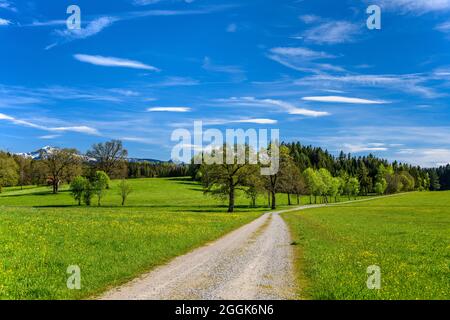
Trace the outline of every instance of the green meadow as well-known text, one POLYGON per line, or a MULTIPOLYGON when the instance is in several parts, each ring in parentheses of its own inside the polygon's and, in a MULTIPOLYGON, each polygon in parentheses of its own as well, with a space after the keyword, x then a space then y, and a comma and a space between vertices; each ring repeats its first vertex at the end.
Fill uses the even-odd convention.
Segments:
POLYGON ((296 261, 298 277, 299 297, 306 299, 450 299, 450 192, 424 192, 407 194, 367 201, 282 214, 290 227, 296 250, 296 261), (373 265, 379 266, 381 270, 381 290, 369 290, 366 283, 369 276, 366 268, 373 265))
POLYGON ((118 206, 121 202, 117 186, 118 182, 114 180, 101 207, 78 207, 65 186, 58 195, 53 195, 47 187, 10 188, 0 195, 0 299, 75 299, 92 297, 113 286, 121 284, 194 248, 216 239, 256 218, 265 211, 264 198, 260 200, 261 207, 254 209, 249 208, 247 198, 239 196, 236 214, 226 214, 227 206, 221 201, 204 195, 199 185, 186 179, 141 179, 129 181, 134 188, 125 207, 118 206), (66 272, 69 265, 78 265, 81 269, 81 290, 68 290, 66 284, 69 276, 66 272))

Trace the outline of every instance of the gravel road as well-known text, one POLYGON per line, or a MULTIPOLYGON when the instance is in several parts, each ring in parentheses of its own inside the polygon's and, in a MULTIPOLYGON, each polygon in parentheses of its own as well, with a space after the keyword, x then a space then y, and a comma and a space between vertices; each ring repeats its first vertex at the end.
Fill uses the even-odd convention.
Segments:
MULTIPOLYGON (((232 300, 295 299, 295 282, 293 266, 293 251, 289 232, 285 223, 279 214, 285 211, 267 213, 250 223, 212 243, 173 260, 167 265, 159 267, 121 287, 112 290, 104 294, 100 299, 111 300, 153 300, 157 299, 166 300, 191 300, 195 299, 206 300, 232 300)), ((287 211, 300 210, 296 208, 287 211)))

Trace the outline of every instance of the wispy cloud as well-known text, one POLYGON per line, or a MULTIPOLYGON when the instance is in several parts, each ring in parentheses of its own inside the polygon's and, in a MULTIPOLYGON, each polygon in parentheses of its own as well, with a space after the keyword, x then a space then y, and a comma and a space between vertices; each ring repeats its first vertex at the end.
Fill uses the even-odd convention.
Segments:
POLYGON ((118 20, 117 18, 105 16, 106 17, 101 17, 92 21, 88 23, 86 27, 79 29, 75 29, 71 30, 71 29, 56 30, 55 33, 60 36, 67 40, 84 39, 92 36, 97 34, 103 30, 111 25, 118 20))
POLYGON ((397 11, 401 13, 407 13, 422 14, 432 12, 446 11, 450 10, 450 0, 379 0, 377 4, 381 6, 384 9, 388 10, 397 11))
MULTIPOLYGON (((432 76, 423 74, 405 74, 393 75, 389 74, 371 75, 354 74, 352 75, 339 75, 319 74, 305 77, 296 81, 295 84, 302 86, 309 86, 318 88, 325 87, 328 89, 340 89, 343 87, 353 86, 358 87, 366 87, 385 88, 388 90, 399 90, 408 93, 418 94, 427 98, 435 98, 441 95, 432 88, 426 86, 426 83, 431 80, 432 76)), ((435 74, 433 77, 437 78, 435 74)))
POLYGON ((17 10, 14 6, 12 2, 7 0, 0 0, 0 9, 5 9, 13 12, 17 12, 17 10))
POLYGON ((322 51, 316 51, 303 47, 276 47, 269 50, 268 58, 277 62, 289 68, 299 71, 316 73, 324 70, 329 71, 342 72, 346 71, 342 67, 329 64, 330 63, 320 62, 320 60, 336 58, 334 56, 322 51))
POLYGON ((258 99, 254 97, 234 97, 227 99, 220 99, 216 101, 232 106, 244 106, 272 108, 275 107, 288 113, 292 115, 300 115, 310 117, 318 117, 329 116, 331 113, 320 111, 312 110, 310 109, 300 108, 291 103, 279 100, 271 99, 258 99))
POLYGON ((94 128, 86 126, 70 126, 52 127, 48 127, 43 125, 37 124, 28 120, 24 120, 20 119, 1 113, 0 114, 0 120, 2 120, 21 126, 52 132, 69 132, 82 133, 90 135, 99 135, 99 132, 94 128))
POLYGON ((441 32, 446 33, 450 33, 450 21, 446 21, 446 22, 439 24, 435 27, 435 29, 441 32))
POLYGON ((298 38, 304 39, 308 42, 319 44, 338 44, 351 42, 355 41, 356 36, 361 33, 361 26, 357 24, 345 21, 330 21, 311 28, 302 33, 298 38))
POLYGON ((205 57, 203 63, 203 69, 207 70, 207 71, 219 73, 224 73, 232 76, 232 78, 236 81, 244 81, 246 78, 244 70, 239 66, 233 65, 224 65, 214 64, 209 57, 205 57))
POLYGON ((6 19, 0 18, 0 26, 6 26, 11 24, 11 21, 6 19))
POLYGON ((189 77, 168 77, 163 80, 157 83, 151 84, 151 86, 162 87, 169 87, 188 86, 195 86, 200 84, 200 81, 189 77))
POLYGON ((168 112, 183 113, 190 112, 191 110, 190 108, 186 107, 154 107, 146 109, 149 112, 168 112))
POLYGON ((119 67, 136 69, 140 69, 152 71, 159 71, 161 70, 153 66, 148 65, 138 61, 131 60, 113 57, 106 57, 97 55, 75 54, 74 58, 82 62, 100 66, 109 67, 119 67))
POLYGON ((376 145, 375 146, 371 144, 363 145, 365 144, 349 144, 345 143, 347 144, 343 144, 342 150, 345 152, 356 153, 368 152, 383 151, 388 151, 388 149, 389 148, 376 145))
POLYGON ((385 104, 390 102, 379 100, 373 100, 357 98, 348 97, 336 96, 312 96, 310 97, 303 97, 302 100, 307 101, 321 102, 332 103, 338 103, 359 104, 385 104))

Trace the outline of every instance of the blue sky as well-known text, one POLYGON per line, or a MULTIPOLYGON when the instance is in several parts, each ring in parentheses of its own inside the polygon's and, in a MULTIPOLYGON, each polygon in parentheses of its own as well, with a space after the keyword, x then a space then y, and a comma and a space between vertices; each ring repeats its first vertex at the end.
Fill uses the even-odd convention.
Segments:
POLYGON ((280 128, 282 139, 321 146, 335 152, 342 150, 358 155, 372 153, 379 156, 425 166, 434 166, 450 162, 450 0, 352 0, 334 1, 312 0, 255 0, 251 1, 197 0, 120 0, 113 1, 71 0, 42 0, 36 1, 0 0, 0 149, 16 152, 29 152, 46 145, 77 148, 84 153, 92 143, 114 139, 123 140, 131 156, 168 159, 175 142, 170 141, 172 130, 180 128, 192 129, 194 120, 203 120, 206 126, 217 128, 280 128), (366 8, 373 3, 382 7, 382 30, 368 30, 366 8), (81 8, 82 30, 70 31, 66 28, 67 7, 73 3, 81 8))

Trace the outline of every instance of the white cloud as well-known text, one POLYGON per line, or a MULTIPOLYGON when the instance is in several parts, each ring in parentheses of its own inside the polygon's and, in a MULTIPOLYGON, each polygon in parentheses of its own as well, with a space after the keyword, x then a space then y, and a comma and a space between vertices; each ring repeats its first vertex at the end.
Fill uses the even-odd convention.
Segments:
POLYGON ((82 62, 100 66, 111 67, 122 67, 127 68, 140 69, 152 71, 160 71, 159 69, 153 66, 147 65, 141 62, 137 61, 124 59, 120 58, 110 57, 106 57, 97 55, 75 54, 74 58, 82 62))
POLYGON ((443 166, 449 164, 450 164, 450 149, 436 148, 437 149, 429 148, 413 148, 409 149, 402 149, 394 155, 398 160, 409 163, 415 165, 419 165, 426 168, 443 166))
POLYGON ((385 88, 388 90, 400 90, 409 93, 415 93, 430 98, 434 98, 441 95, 430 88, 429 88, 424 85, 430 79, 430 75, 414 74, 392 75, 348 75, 338 76, 326 74, 319 74, 305 77, 294 82, 296 84, 302 86, 308 85, 315 88, 326 86, 327 89, 335 87, 333 88, 341 89, 345 85, 351 85, 359 87, 378 87, 385 88))
POLYGON ((12 2, 11 2, 7 0, 0 0, 0 9, 5 9, 13 12, 17 12, 17 9, 13 6, 12 2))
POLYGON ((266 119, 263 118, 259 119, 250 119, 236 120, 231 122, 238 123, 243 123, 260 124, 268 124, 268 125, 272 124, 276 124, 279 122, 276 120, 270 119, 266 119))
POLYGON ((231 106, 241 106, 264 107, 276 107, 292 115, 301 115, 311 117, 318 117, 329 116, 331 113, 325 112, 312 110, 303 108, 299 108, 291 103, 279 100, 271 99, 257 99, 254 97, 233 97, 228 99, 219 99, 218 102, 225 103, 231 106))
POLYGON ((277 47, 271 49, 268 58, 277 62, 287 67, 298 71, 315 73, 322 72, 322 70, 338 72, 343 72, 346 70, 341 67, 332 65, 328 63, 319 62, 318 60, 331 59, 336 57, 334 56, 322 51, 316 51, 302 47, 277 47))
POLYGON ((164 87, 168 87, 187 86, 195 86, 200 84, 200 81, 197 80, 192 78, 184 77, 167 77, 167 78, 160 82, 153 84, 151 84, 151 86, 164 87))
POLYGON ((105 16, 106 17, 101 17, 90 22, 88 24, 85 28, 77 29, 73 29, 55 30, 56 34, 65 38, 68 40, 83 39, 90 37, 100 32, 111 25, 118 20, 117 18, 105 16))
POLYGON ((450 21, 449 21, 442 23, 436 26, 435 29, 441 32, 446 33, 450 33, 450 21))
POLYGON ((338 44, 342 43, 353 42, 355 38, 361 31, 361 26, 356 24, 345 21, 331 21, 319 25, 307 30, 302 34, 302 38, 303 38, 307 41, 319 44, 338 44))
POLYGON ((334 103, 338 103, 359 104, 385 104, 389 102, 378 100, 370 100, 366 99, 356 98, 337 96, 315 96, 317 97, 311 96, 313 97, 303 97, 302 100, 307 101, 321 102, 334 103))
POLYGON ((33 128, 45 131, 56 132, 71 132, 82 133, 92 135, 99 135, 99 132, 94 128, 86 126, 71 126, 53 127, 49 127, 42 125, 36 124, 30 121, 18 119, 14 117, 1 113, 0 114, 0 120, 4 120, 16 125, 33 128))
POLYGON ((366 145, 360 144, 344 144, 342 148, 343 152, 358 153, 364 152, 387 151, 388 149, 389 148, 379 146, 375 146, 371 144, 366 145))
POLYGON ((378 0, 377 4, 381 6, 383 9, 401 12, 402 13, 409 13, 422 14, 430 12, 434 12, 445 11, 450 10, 450 0, 378 0))
POLYGON ((38 137, 39 139, 48 140, 56 139, 57 138, 61 136, 59 135, 46 135, 38 137))
POLYGON ((0 26, 6 26, 11 24, 11 21, 6 19, 0 18, 0 26))
POLYGON ((300 20, 306 24, 309 24, 321 21, 323 19, 320 16, 309 14, 305 15, 301 15, 299 18, 300 20))
POLYGON ((170 112, 183 113, 191 111, 191 109, 187 107, 154 107, 152 108, 148 108, 147 111, 150 112, 170 112))

